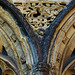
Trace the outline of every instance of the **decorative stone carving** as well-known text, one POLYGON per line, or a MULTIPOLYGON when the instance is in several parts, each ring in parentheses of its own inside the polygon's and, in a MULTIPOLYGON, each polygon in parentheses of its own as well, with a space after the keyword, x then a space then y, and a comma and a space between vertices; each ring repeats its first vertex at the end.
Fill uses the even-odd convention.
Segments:
POLYGON ((24 3, 20 2, 14 3, 14 4, 20 11, 24 16, 24 18, 25 16, 27 20, 33 29, 35 33, 36 31, 36 34, 40 35, 40 37, 44 35, 45 31, 50 25, 56 17, 61 10, 65 7, 66 3, 53 2, 47 1, 45 1, 41 2, 43 1, 37 2, 39 1, 35 1, 33 2, 32 1, 24 3))
MULTIPOLYGON (((15 72, 16 74, 17 75, 62 75, 62 71, 63 73, 67 72, 65 70, 69 70, 67 68, 68 67, 70 66, 66 65, 67 67, 65 68, 63 65, 64 62, 65 62, 65 64, 70 57, 71 53, 72 54, 75 47, 75 34, 74 36, 75 31, 74 24, 75 20, 74 13, 74 4, 75 6, 74 0, 68 5, 66 7, 57 17, 54 22, 50 25, 46 32, 42 40, 39 38, 37 36, 34 32, 35 31, 35 26, 33 27, 34 31, 33 31, 31 27, 26 20, 18 10, 10 3, 6 0, 0 0, 0 39, 2 40, 2 44, 0 44, 0 46, 2 46, 4 47, 7 53, 7 57, 4 55, 2 51, 0 53, 3 55, 1 56, 0 57, 0 61, 2 60, 4 63, 5 65, 5 62, 7 66, 5 71, 6 73, 9 68, 9 73, 11 72, 12 73, 14 75, 12 72, 15 72), (69 40, 65 42, 65 35, 68 39, 69 40), (10 69, 11 69, 13 70, 10 71, 10 69), (67 61, 63 61, 65 60, 66 60, 67 61), (62 70, 63 69, 64 67, 64 70, 62 70)), ((3 73, 3 66, 5 66, 1 64, 1 61, 0 64, 2 71, 3 73)), ((36 9, 33 15, 37 14, 36 9)), ((41 27, 42 33, 46 31, 45 30, 43 31, 42 27, 41 27)), ((21 7, 23 3, 19 3, 19 4, 21 7)), ((43 7, 42 6, 38 8, 39 10, 43 7)), ((45 8, 46 10, 46 6, 43 5, 45 8)), ((38 31, 38 27, 37 29, 36 33, 38 31)), ((74 59, 74 63, 75 63, 75 57, 74 59)), ((70 59, 70 61, 73 61, 73 60, 70 59)), ((37 2, 40 4, 42 3, 37 2)), ((3 49, 0 47, 1 50, 3 49)), ((32 6, 35 7, 35 6, 36 5, 32 6)), ((43 8, 42 11, 44 10, 43 8)), ((35 18, 34 15, 33 17, 35 18)), ((43 18, 45 18, 44 16, 43 18)), ((38 33, 40 33, 39 31, 38 33)), ((36 18, 37 20, 37 17, 36 18)))

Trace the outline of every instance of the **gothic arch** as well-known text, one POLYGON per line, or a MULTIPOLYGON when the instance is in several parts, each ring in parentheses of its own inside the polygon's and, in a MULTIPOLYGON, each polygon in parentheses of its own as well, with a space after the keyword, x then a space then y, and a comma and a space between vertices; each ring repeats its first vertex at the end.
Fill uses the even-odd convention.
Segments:
MULTIPOLYGON (((62 10, 54 21, 47 30, 43 38, 44 43, 43 46, 44 49, 47 53, 47 60, 44 60, 46 62, 50 64, 51 66, 50 74, 51 73, 52 75, 52 73, 57 75, 61 75, 62 74, 62 70, 63 66, 62 68, 60 67, 64 65, 64 62, 65 63, 69 60, 73 51, 75 47, 75 6, 74 8, 75 3, 72 3, 73 1, 62 10), (69 6, 72 4, 74 6, 69 6), (67 59, 66 61, 64 60, 67 59), (63 63, 61 63, 62 61, 63 63), (49 37, 46 37, 47 36, 49 37)), ((46 57, 44 58, 46 59, 46 57)))
MULTIPOLYGON (((39 61, 36 59, 34 60, 33 58, 35 55, 37 59, 37 57, 36 53, 33 51, 34 52, 34 56, 33 55, 30 49, 31 49, 30 46, 31 44, 34 50, 36 48, 32 45, 35 45, 28 42, 31 41, 34 39, 35 39, 36 35, 35 35, 30 27, 30 26, 26 20, 25 20, 21 14, 22 13, 19 13, 18 9, 17 9, 10 3, 6 1, 8 0, 0 0, 0 54, 1 52, 0 56, 0 60, 2 60, 6 62, 10 62, 8 63, 11 67, 12 69, 15 63, 16 64, 15 68, 17 68, 17 74, 20 75, 18 74, 23 75, 24 73, 28 73, 23 70, 30 70, 32 66, 33 63, 37 63, 35 62, 36 60, 39 61), (8 55, 8 56, 1 55, 3 50, 2 49, 3 45, 4 46, 6 51, 8 55), (10 56, 10 60, 9 58, 10 56), (11 60, 12 58, 13 60, 11 60), (12 61, 14 60, 14 62, 12 61), (34 35, 31 35, 32 34, 34 35)), ((38 40, 34 40, 33 42, 37 41, 38 40)))
MULTIPOLYGON (((10 3, 6 0, 0 0, 0 41, 0 60, 4 61, 5 63, 10 65, 9 67, 14 71, 16 68, 17 75, 31 74, 31 75, 35 74, 46 75, 46 74, 48 75, 49 69, 51 74, 61 75, 62 73, 63 68, 65 65, 68 60, 68 58, 65 62, 65 58, 70 57, 75 47, 75 16, 74 18, 75 12, 75 7, 74 9, 75 4, 74 0, 68 5, 63 9, 54 21, 46 31, 45 35, 44 35, 43 39, 40 39, 33 31, 33 30, 29 24, 26 20, 16 8, 10 3), (2 47, 4 47, 7 53, 7 55, 3 55, 2 53, 3 51, 2 47), (70 52, 67 53, 68 49, 70 52), (64 62, 65 64, 63 64, 64 62)), ((7 70, 4 71, 7 72, 7 70)))

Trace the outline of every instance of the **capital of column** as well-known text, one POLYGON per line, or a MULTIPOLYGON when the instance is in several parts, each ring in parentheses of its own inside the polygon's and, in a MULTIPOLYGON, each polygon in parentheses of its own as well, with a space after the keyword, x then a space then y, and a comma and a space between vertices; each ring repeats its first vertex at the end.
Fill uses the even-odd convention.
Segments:
POLYGON ((33 65, 33 73, 37 72, 40 71, 38 72, 43 72, 48 74, 49 73, 50 65, 46 63, 40 62, 40 63, 33 65))

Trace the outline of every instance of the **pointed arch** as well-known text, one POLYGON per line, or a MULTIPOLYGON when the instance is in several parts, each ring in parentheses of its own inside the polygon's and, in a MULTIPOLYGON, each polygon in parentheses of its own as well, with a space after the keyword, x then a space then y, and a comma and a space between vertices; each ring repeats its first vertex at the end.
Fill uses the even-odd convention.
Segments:
POLYGON ((75 6, 74 8, 75 4, 74 0, 72 0, 72 2, 67 5, 59 14, 57 17, 46 31, 46 32, 42 40, 42 45, 44 53, 44 58, 43 58, 44 60, 42 61, 46 62, 51 65, 51 69, 50 73, 52 73, 52 72, 56 74, 56 75, 60 75, 62 74, 62 70, 61 67, 64 63, 65 61, 65 64, 68 60, 68 57, 70 60, 70 57, 75 47, 75 6), (64 61, 62 64, 61 62, 64 60, 64 61), (66 49, 67 47, 67 51, 66 49), (65 58, 64 56, 65 54, 65 58), (67 53, 64 53, 65 52, 67 53))

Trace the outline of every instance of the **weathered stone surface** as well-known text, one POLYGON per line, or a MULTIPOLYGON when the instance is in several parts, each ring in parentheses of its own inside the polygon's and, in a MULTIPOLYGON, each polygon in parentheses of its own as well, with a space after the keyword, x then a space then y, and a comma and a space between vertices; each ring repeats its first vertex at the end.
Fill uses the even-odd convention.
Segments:
MULTIPOLYGON (((4 46, 6 51, 8 55, 9 56, 13 59, 14 59, 16 64, 18 65, 18 69, 17 70, 19 71, 18 74, 23 75, 24 75, 24 73, 25 71, 22 72, 22 70, 27 69, 28 70, 27 66, 24 65, 28 64, 30 66, 31 65, 30 62, 27 61, 27 63, 26 63, 26 59, 29 59, 27 58, 28 54, 28 52, 26 57, 24 56, 27 54, 24 54, 23 50, 24 52, 22 45, 21 47, 21 42, 24 43, 24 41, 22 41, 22 37, 24 36, 22 36, 19 28, 16 24, 16 23, 9 13, 10 12, 8 12, 5 10, 0 6, 0 38, 1 42, 0 47, 0 53, 2 53, 3 49, 2 47, 4 46)), ((7 71, 6 70, 8 69, 4 69, 3 73, 5 74, 9 74, 12 73, 13 74, 14 73, 14 75, 15 75, 15 73, 11 70, 10 69, 7 71), (8 71, 10 70, 10 72, 8 71)), ((10 66, 7 67, 10 68, 10 66)), ((25 48, 25 45, 24 46, 25 48)))
MULTIPOLYGON (((63 9, 58 16, 54 21, 49 27, 45 34, 45 30, 44 30, 40 28, 38 31, 38 32, 39 34, 44 35, 43 39, 39 40, 41 39, 36 35, 31 27, 27 21, 17 9, 10 3, 5 0, 0 0, 0 67, 2 71, 4 74, 15 75, 64 75, 70 73, 74 73, 75 57, 75 30, 74 26, 75 20, 75 13, 74 15, 75 10, 74 5, 75 5, 74 1, 73 1, 63 9), (66 72, 70 70, 70 69, 74 70, 70 72, 66 72), (43 33, 44 31, 45 35, 43 33), (41 33, 39 33, 40 32, 41 30, 41 33)), ((52 8, 51 14, 53 14, 57 15, 57 11, 54 12, 53 10, 55 9, 54 7, 57 5, 53 4, 52 3, 53 8, 52 8)), ((37 22, 38 22, 38 23, 42 22, 42 20, 39 22, 36 17, 33 21, 34 23, 37 22)), ((32 5, 33 6, 34 6, 36 10, 37 8, 35 4, 34 2, 32 5)), ((50 4, 46 3, 45 9, 47 6, 48 8, 50 4)), ((46 8, 46 12, 49 14, 50 14, 48 10, 46 8)), ((38 8, 41 9, 40 12, 43 11, 44 7, 42 10, 39 6, 38 8)), ((37 13, 36 11, 34 12, 33 13, 32 11, 33 15, 37 13)), ((44 22, 47 22, 47 20, 45 17, 44 22)), ((53 20, 53 15, 51 15, 52 19, 50 20, 53 20)), ((19 3, 19 5, 22 5, 22 3, 19 3)), ((34 26, 38 27, 37 25, 34 26)), ((39 3, 40 5, 42 4, 40 3, 39 3)), ((29 8, 28 11, 30 11, 29 8)), ((31 21, 31 18, 30 19, 31 21)))
POLYGON ((40 36, 38 37, 42 37, 44 35, 45 31, 50 25, 56 17, 60 11, 64 8, 67 3, 57 2, 43 1, 44 2, 40 1, 32 1, 28 2, 29 1, 25 2, 21 3, 23 2, 14 2, 14 5, 17 7, 27 20, 33 29, 34 32, 40 36))

